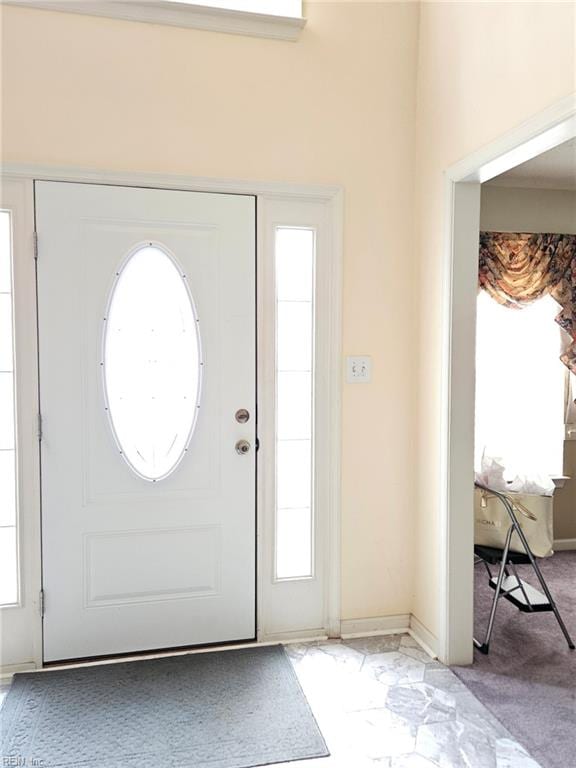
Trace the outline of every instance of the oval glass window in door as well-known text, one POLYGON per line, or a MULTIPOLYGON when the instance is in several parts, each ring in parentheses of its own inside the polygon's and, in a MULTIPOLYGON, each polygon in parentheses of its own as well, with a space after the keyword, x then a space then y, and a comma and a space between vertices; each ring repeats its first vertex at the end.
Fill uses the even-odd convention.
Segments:
POLYGON ((173 257, 160 244, 146 243, 132 250, 116 275, 104 323, 103 356, 103 375, 105 399, 111 428, 121 454, 134 472, 146 480, 157 481, 167 477, 174 471, 184 456, 193 435, 200 403, 202 371, 201 349, 197 315, 185 275, 173 257))

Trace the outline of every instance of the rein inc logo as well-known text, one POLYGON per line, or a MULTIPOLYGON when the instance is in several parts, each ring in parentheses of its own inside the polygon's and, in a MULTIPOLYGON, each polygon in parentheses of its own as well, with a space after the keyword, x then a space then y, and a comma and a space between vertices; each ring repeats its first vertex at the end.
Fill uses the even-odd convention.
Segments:
POLYGON ((44 764, 44 760, 41 758, 28 758, 17 755, 7 756, 2 758, 2 766, 13 768, 29 768, 34 767, 39 768, 43 768, 44 764))

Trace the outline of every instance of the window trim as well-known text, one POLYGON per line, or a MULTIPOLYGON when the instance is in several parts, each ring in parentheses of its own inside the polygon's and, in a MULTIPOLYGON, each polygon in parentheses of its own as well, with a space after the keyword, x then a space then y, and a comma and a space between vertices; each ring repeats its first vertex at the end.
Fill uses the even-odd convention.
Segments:
POLYGON ((50 11, 68 12, 94 16, 196 29, 217 32, 275 39, 294 42, 298 40, 306 22, 305 17, 291 17, 232 10, 158 0, 151 2, 139 0, 3 0, 4 4, 50 11))
POLYGON ((19 603, 0 607, 0 620, 3 630, 2 656, 0 671, 20 671, 38 666, 41 660, 42 630, 40 606, 41 572, 39 458, 38 386, 37 369, 35 265, 34 246, 33 185, 30 178, 3 176, 0 198, 0 206, 12 212, 12 265, 14 357, 16 431, 18 561, 19 603))
POLYGON ((258 272, 260 380, 265 386, 259 389, 259 435, 262 447, 258 457, 258 471, 261 481, 259 503, 259 529, 263 544, 258 565, 261 581, 259 596, 259 640, 271 641, 293 637, 340 636, 340 577, 338 560, 340 556, 340 417, 342 372, 341 361, 341 199, 324 200, 305 195, 263 195, 258 198, 259 253, 263 255, 258 272), (275 230, 284 227, 309 228, 316 231, 315 272, 315 323, 313 472, 314 542, 314 567, 312 576, 277 579, 275 572, 276 465, 274 452, 268 449, 276 443, 275 402, 276 385, 275 314, 275 230))
POLYGON ((274 440, 274 493, 274 539, 272 544, 274 561, 272 577, 273 583, 292 581, 313 580, 316 576, 317 565, 316 484, 316 393, 316 360, 318 351, 317 334, 317 302, 318 288, 316 279, 317 269, 317 250, 318 231, 317 227, 309 223, 305 226, 274 224, 271 236, 271 244, 273 248, 271 268, 275 291, 275 302, 274 325, 275 329, 274 360, 274 417, 275 421, 274 440), (310 508, 309 512, 310 548, 310 573, 285 576, 278 575, 278 544, 279 513, 282 509, 278 504, 278 489, 279 443, 283 441, 279 436, 278 424, 279 404, 279 376, 281 372, 278 367, 279 351, 278 318, 279 310, 278 283, 276 277, 278 234, 279 230, 304 230, 312 233, 312 297, 310 301, 311 307, 311 420, 310 443, 310 508))

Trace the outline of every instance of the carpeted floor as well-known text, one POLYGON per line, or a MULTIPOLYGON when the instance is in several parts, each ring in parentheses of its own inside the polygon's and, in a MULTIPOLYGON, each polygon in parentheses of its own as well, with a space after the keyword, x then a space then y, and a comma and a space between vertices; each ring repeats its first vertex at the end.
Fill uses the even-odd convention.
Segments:
MULTIPOLYGON (((505 599, 498 604, 495 627, 488 657, 475 650, 475 661, 471 667, 453 667, 454 671, 467 686, 528 750, 544 768, 571 768, 576 766, 576 651, 570 651, 553 614, 549 612, 530 615, 519 611, 505 599)), ((557 552, 553 557, 538 562, 572 637, 576 642, 576 551, 557 552)), ((476 565, 475 590, 475 633, 478 638, 483 638, 493 595, 484 566, 476 565)), ((539 586, 529 565, 518 568, 521 577, 534 586, 539 586)))

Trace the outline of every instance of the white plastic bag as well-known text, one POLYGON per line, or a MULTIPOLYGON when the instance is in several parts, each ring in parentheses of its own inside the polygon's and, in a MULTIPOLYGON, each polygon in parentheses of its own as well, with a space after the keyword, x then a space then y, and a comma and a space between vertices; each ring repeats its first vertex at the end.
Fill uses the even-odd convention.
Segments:
POLYGON ((515 493, 550 497, 554 495, 555 485, 552 479, 548 476, 517 476, 512 482, 508 484, 508 490, 515 493))
POLYGON ((508 488, 508 484, 504 477, 505 468, 501 459, 493 457, 487 456, 483 453, 481 465, 481 471, 475 474, 475 480, 482 485, 497 491, 506 491, 508 488))
POLYGON ((493 490, 521 494, 540 496, 553 496, 555 489, 555 485, 552 479, 546 475, 516 476, 510 483, 505 479, 504 474, 506 469, 500 458, 488 456, 485 453, 482 457, 481 471, 474 474, 477 482, 493 490))

